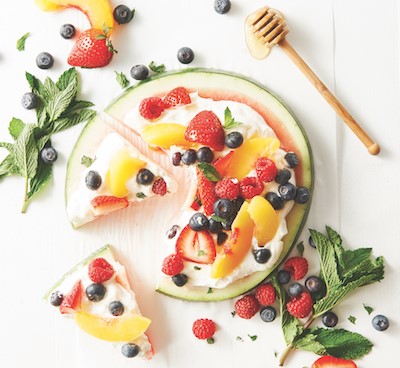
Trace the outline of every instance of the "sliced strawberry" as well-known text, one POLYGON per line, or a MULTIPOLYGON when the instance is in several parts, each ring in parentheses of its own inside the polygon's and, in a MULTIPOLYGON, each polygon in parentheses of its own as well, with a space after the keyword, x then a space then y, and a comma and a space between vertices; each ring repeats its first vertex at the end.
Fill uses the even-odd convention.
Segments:
POLYGON ((177 87, 169 92, 163 99, 164 104, 165 108, 169 108, 180 105, 184 105, 189 104, 191 103, 191 99, 189 94, 187 90, 183 87, 177 87))
POLYGON ((224 140, 225 136, 223 127, 218 117, 212 111, 204 110, 197 114, 189 123, 185 131, 184 135, 186 140, 190 142, 194 142, 209 146, 209 147, 218 151, 222 151, 224 147, 224 140))
POLYGON ((205 214, 209 216, 214 212, 213 206, 217 199, 215 192, 215 183, 206 178, 206 177, 201 169, 197 168, 198 195, 199 198, 203 206, 205 214))
POLYGON ((76 312, 76 310, 80 307, 82 296, 82 285, 81 280, 78 280, 74 285, 68 294, 65 295, 59 307, 60 312, 63 314, 70 314, 76 312))
POLYGON ((192 203, 190 207, 194 210, 197 211, 201 206, 202 205, 200 200, 199 198, 199 194, 197 190, 195 198, 192 203))
POLYGON ((338 358, 331 356, 323 356, 315 361, 312 366, 312 368, 357 368, 357 366, 353 361, 340 358, 338 358))
POLYGON ((129 203, 126 197, 120 198, 113 196, 109 196, 103 195, 105 196, 97 196, 90 202, 93 209, 94 216, 98 216, 105 215, 109 213, 123 208, 128 207, 129 203))
POLYGON ((232 157, 234 153, 234 151, 230 151, 229 153, 224 156, 217 159, 213 164, 214 166, 221 175, 223 177, 225 177, 232 159, 232 157))
POLYGON ((216 252, 215 245, 213 238, 207 230, 197 231, 192 230, 187 224, 180 234, 177 240, 176 245, 176 252, 183 259, 197 263, 204 264, 212 264, 216 256, 216 252))

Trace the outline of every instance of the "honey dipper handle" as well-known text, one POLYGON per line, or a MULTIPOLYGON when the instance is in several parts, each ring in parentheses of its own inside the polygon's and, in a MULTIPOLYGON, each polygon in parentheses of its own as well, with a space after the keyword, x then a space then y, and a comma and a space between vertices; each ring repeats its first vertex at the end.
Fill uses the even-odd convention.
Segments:
POLYGON ((296 51, 287 41, 288 40, 284 39, 278 44, 286 53, 325 99, 348 126, 368 149, 368 151, 371 155, 375 155, 380 152, 380 148, 378 144, 373 141, 332 93, 329 90, 296 51))

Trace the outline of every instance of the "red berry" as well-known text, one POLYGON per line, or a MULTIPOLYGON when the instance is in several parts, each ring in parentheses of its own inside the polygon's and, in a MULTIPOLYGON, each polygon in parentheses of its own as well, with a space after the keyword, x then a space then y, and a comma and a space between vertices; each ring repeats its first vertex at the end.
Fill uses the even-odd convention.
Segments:
POLYGON ((206 177, 201 169, 197 168, 196 172, 197 174, 198 196, 203 206, 205 214, 209 216, 213 214, 214 210, 213 206, 217 199, 215 192, 215 183, 211 181, 206 177))
POLYGON ((108 280, 113 276, 114 272, 112 265, 110 265, 108 261, 103 258, 95 258, 89 263, 88 268, 88 273, 89 277, 92 281, 96 283, 100 283, 104 282, 108 280))
POLYGON ((198 319, 193 323, 192 328, 193 334, 199 339, 207 339, 212 338, 216 330, 216 326, 215 322, 209 319, 198 319))
POLYGON ((239 185, 238 183, 229 178, 225 178, 216 183, 215 190, 216 195, 220 198, 222 198, 232 200, 236 199, 239 195, 240 190, 239 185))
POLYGON ((238 316, 245 319, 249 319, 253 317, 259 310, 259 304, 255 296, 251 294, 249 294, 244 296, 240 299, 235 302, 235 311, 238 316))
POLYGON ((266 157, 261 157, 263 158, 259 158, 256 162, 256 172, 257 176, 261 181, 266 182, 270 182, 274 180, 276 176, 278 171, 274 162, 266 157))
POLYGON ((191 103, 191 99, 189 94, 187 90, 183 87, 177 87, 169 92, 163 99, 164 104, 166 108, 170 108, 179 105, 184 105, 189 104, 191 103))
POLYGON ((82 284, 81 280, 78 280, 74 285, 70 291, 65 295, 59 307, 60 312, 63 314, 67 314, 76 312, 76 310, 80 307, 83 291, 82 284))
POLYGON ((322 357, 321 357, 314 362, 311 368, 357 368, 357 365, 352 361, 327 355, 322 357))
POLYGON ((313 308, 313 301, 311 296, 308 292, 304 291, 300 294, 300 296, 299 297, 295 297, 289 302, 288 302, 286 306, 289 313, 293 316, 297 318, 304 318, 308 316, 311 312, 313 308))
POLYGON ((257 287, 255 292, 255 296, 259 303, 263 306, 269 306, 273 304, 275 300, 276 296, 276 293, 274 287, 269 283, 265 284, 263 284, 257 287))
POLYGON ((287 271, 290 272, 291 275, 294 280, 299 280, 301 279, 307 274, 308 270, 308 264, 307 260, 303 257, 291 257, 285 261, 283 268, 287 271))
POLYGON ((264 188, 262 183, 258 178, 254 177, 246 177, 239 182, 241 196, 246 199, 250 199, 256 196, 261 194, 264 188))
POLYGON ((153 193, 158 194, 156 195, 164 196, 167 192, 167 185, 164 179, 162 178, 157 178, 153 184, 152 189, 153 193))
POLYGON ((158 97, 150 97, 142 100, 139 106, 139 112, 141 116, 148 120, 153 120, 159 117, 165 109, 165 107, 163 101, 158 97))
POLYGON ((181 273, 184 267, 184 264, 182 259, 179 255, 175 254, 171 254, 164 259, 162 265, 162 272, 167 275, 172 276, 176 275, 181 273))

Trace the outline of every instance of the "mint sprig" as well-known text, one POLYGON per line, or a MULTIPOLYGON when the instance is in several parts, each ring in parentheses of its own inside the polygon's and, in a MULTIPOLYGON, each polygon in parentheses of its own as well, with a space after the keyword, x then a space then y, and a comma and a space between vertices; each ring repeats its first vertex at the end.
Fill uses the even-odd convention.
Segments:
POLYGON ((27 32, 17 40, 16 47, 18 51, 24 51, 25 49, 25 44, 27 39, 30 35, 30 32, 27 32))
POLYGON ((126 76, 123 72, 119 72, 115 71, 116 77, 116 79, 119 84, 123 89, 129 86, 130 82, 126 76))
POLYGON ((223 128, 228 129, 226 130, 232 129, 242 124, 242 123, 235 120, 232 116, 232 114, 229 108, 227 106, 224 112, 224 121, 223 128))
POLYGON ((0 179, 10 175, 19 175, 25 179, 25 185, 22 212, 26 211, 29 202, 35 194, 42 190, 50 181, 52 176, 52 167, 41 160, 40 153, 43 148, 51 145, 51 139, 52 135, 76 125, 90 118, 96 113, 89 108, 94 105, 87 101, 80 101, 76 99, 78 91, 78 77, 75 68, 71 68, 63 73, 55 83, 49 77, 43 82, 26 71, 26 78, 33 92, 38 98, 39 102, 36 108, 36 123, 25 124, 22 120, 13 117, 9 124, 9 133, 15 143, 0 142, 0 148, 8 149, 8 154, 0 164, 0 179))
POLYGON ((151 61, 148 66, 151 71, 157 74, 159 74, 165 72, 166 68, 164 64, 160 64, 158 65, 153 61, 151 61))
POLYGON ((213 182, 217 182, 222 179, 222 177, 215 167, 211 164, 203 162, 197 165, 198 167, 203 173, 207 179, 213 182))

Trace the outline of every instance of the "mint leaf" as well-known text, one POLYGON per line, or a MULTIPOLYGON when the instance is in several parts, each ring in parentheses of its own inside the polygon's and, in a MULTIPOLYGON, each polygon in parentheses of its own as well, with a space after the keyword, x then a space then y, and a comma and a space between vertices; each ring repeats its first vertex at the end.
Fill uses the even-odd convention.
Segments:
POLYGON ((18 51, 23 51, 25 50, 25 46, 26 40, 30 35, 30 32, 27 32, 17 40, 16 46, 18 51))
POLYGON ((215 340, 212 336, 211 338, 207 338, 207 343, 210 344, 214 344, 215 340))
POLYGON ((14 157, 10 154, 8 154, 0 164, 0 179, 6 176, 17 174, 19 174, 19 170, 15 163, 14 157))
POLYGON ((370 315, 374 310, 372 307, 365 304, 363 304, 365 310, 367 311, 368 315, 370 315))
POLYGON ((348 319, 352 324, 355 324, 356 320, 356 317, 352 316, 349 316, 348 319))
POLYGON ((118 82, 122 88, 124 88, 128 87, 130 83, 128 79, 127 78, 124 73, 115 71, 117 83, 118 82))
POLYGON ((25 125, 22 121, 22 120, 16 118, 12 118, 12 119, 9 124, 9 132, 13 139, 16 140, 21 133, 25 125))
POLYGON ((203 173, 207 179, 213 182, 217 182, 222 179, 221 175, 219 173, 216 168, 212 165, 211 164, 202 162, 197 165, 198 167, 203 173))
POLYGON ((293 346, 295 349, 302 350, 312 352, 318 355, 323 355, 327 354, 326 348, 318 341, 317 340, 317 335, 310 333, 308 333, 303 336, 295 340, 294 344, 293 342, 293 346))
POLYGON ((92 110, 86 109, 84 109, 77 113, 74 113, 68 115, 68 116, 60 118, 55 121, 53 126, 52 133, 57 133, 72 127, 82 122, 90 119, 96 115, 96 112, 92 110))
POLYGON ((218 215, 213 214, 212 216, 211 214, 211 217, 214 221, 222 223, 224 223, 228 220, 221 218, 223 217, 216 216, 218 215))
POLYGON ((45 80, 43 85, 45 93, 44 98, 45 96, 46 100, 50 100, 56 97, 61 91, 52 80, 48 77, 45 80))
POLYGON ((3 148, 7 149, 10 153, 11 152, 13 148, 13 144, 5 142, 0 142, 0 147, 3 148))
POLYGON ((242 124, 242 123, 235 121, 235 120, 232 116, 232 114, 229 108, 227 106, 224 112, 224 123, 223 127, 226 129, 231 129, 236 127, 242 124))
POLYGON ((156 65, 154 61, 151 61, 148 66, 150 70, 156 73, 157 74, 163 73, 165 70, 166 69, 164 64, 156 65))
POLYGON ((29 185, 30 190, 29 191, 27 195, 27 199, 29 200, 50 182, 52 175, 52 165, 46 164, 39 160, 38 170, 37 173, 34 178, 31 179, 29 185))
POLYGON ((38 163, 38 151, 34 135, 34 130, 36 129, 36 125, 32 124, 26 124, 16 140, 13 148, 12 153, 15 159, 15 163, 18 168, 19 173, 26 178, 31 178, 35 177, 37 171, 38 163))
POLYGON ((46 104, 46 110, 49 116, 49 122, 52 122, 59 118, 63 112, 67 109, 71 102, 75 99, 77 92, 78 85, 76 80, 69 84, 63 91, 59 92, 52 98, 46 104))
POLYGON ((81 160, 81 164, 87 167, 88 169, 91 166, 96 159, 97 158, 91 158, 87 156, 83 155, 85 156, 82 156, 81 160))
POLYGON ((146 195, 142 192, 138 192, 136 195, 137 198, 142 199, 146 198, 146 195))
POLYGON ((300 256, 302 257, 304 253, 304 244, 305 243, 301 242, 297 245, 297 249, 298 251, 300 256))
POLYGON ((209 286, 207 293, 208 294, 209 294, 213 293, 213 289, 210 287, 209 286))
POLYGON ((76 69, 73 67, 69 69, 65 71, 64 71, 58 79, 56 83, 57 88, 61 91, 66 89, 68 85, 77 83, 77 77, 78 77, 76 69))
POLYGON ((256 335, 248 335, 249 338, 253 341, 254 341, 259 337, 256 335))

